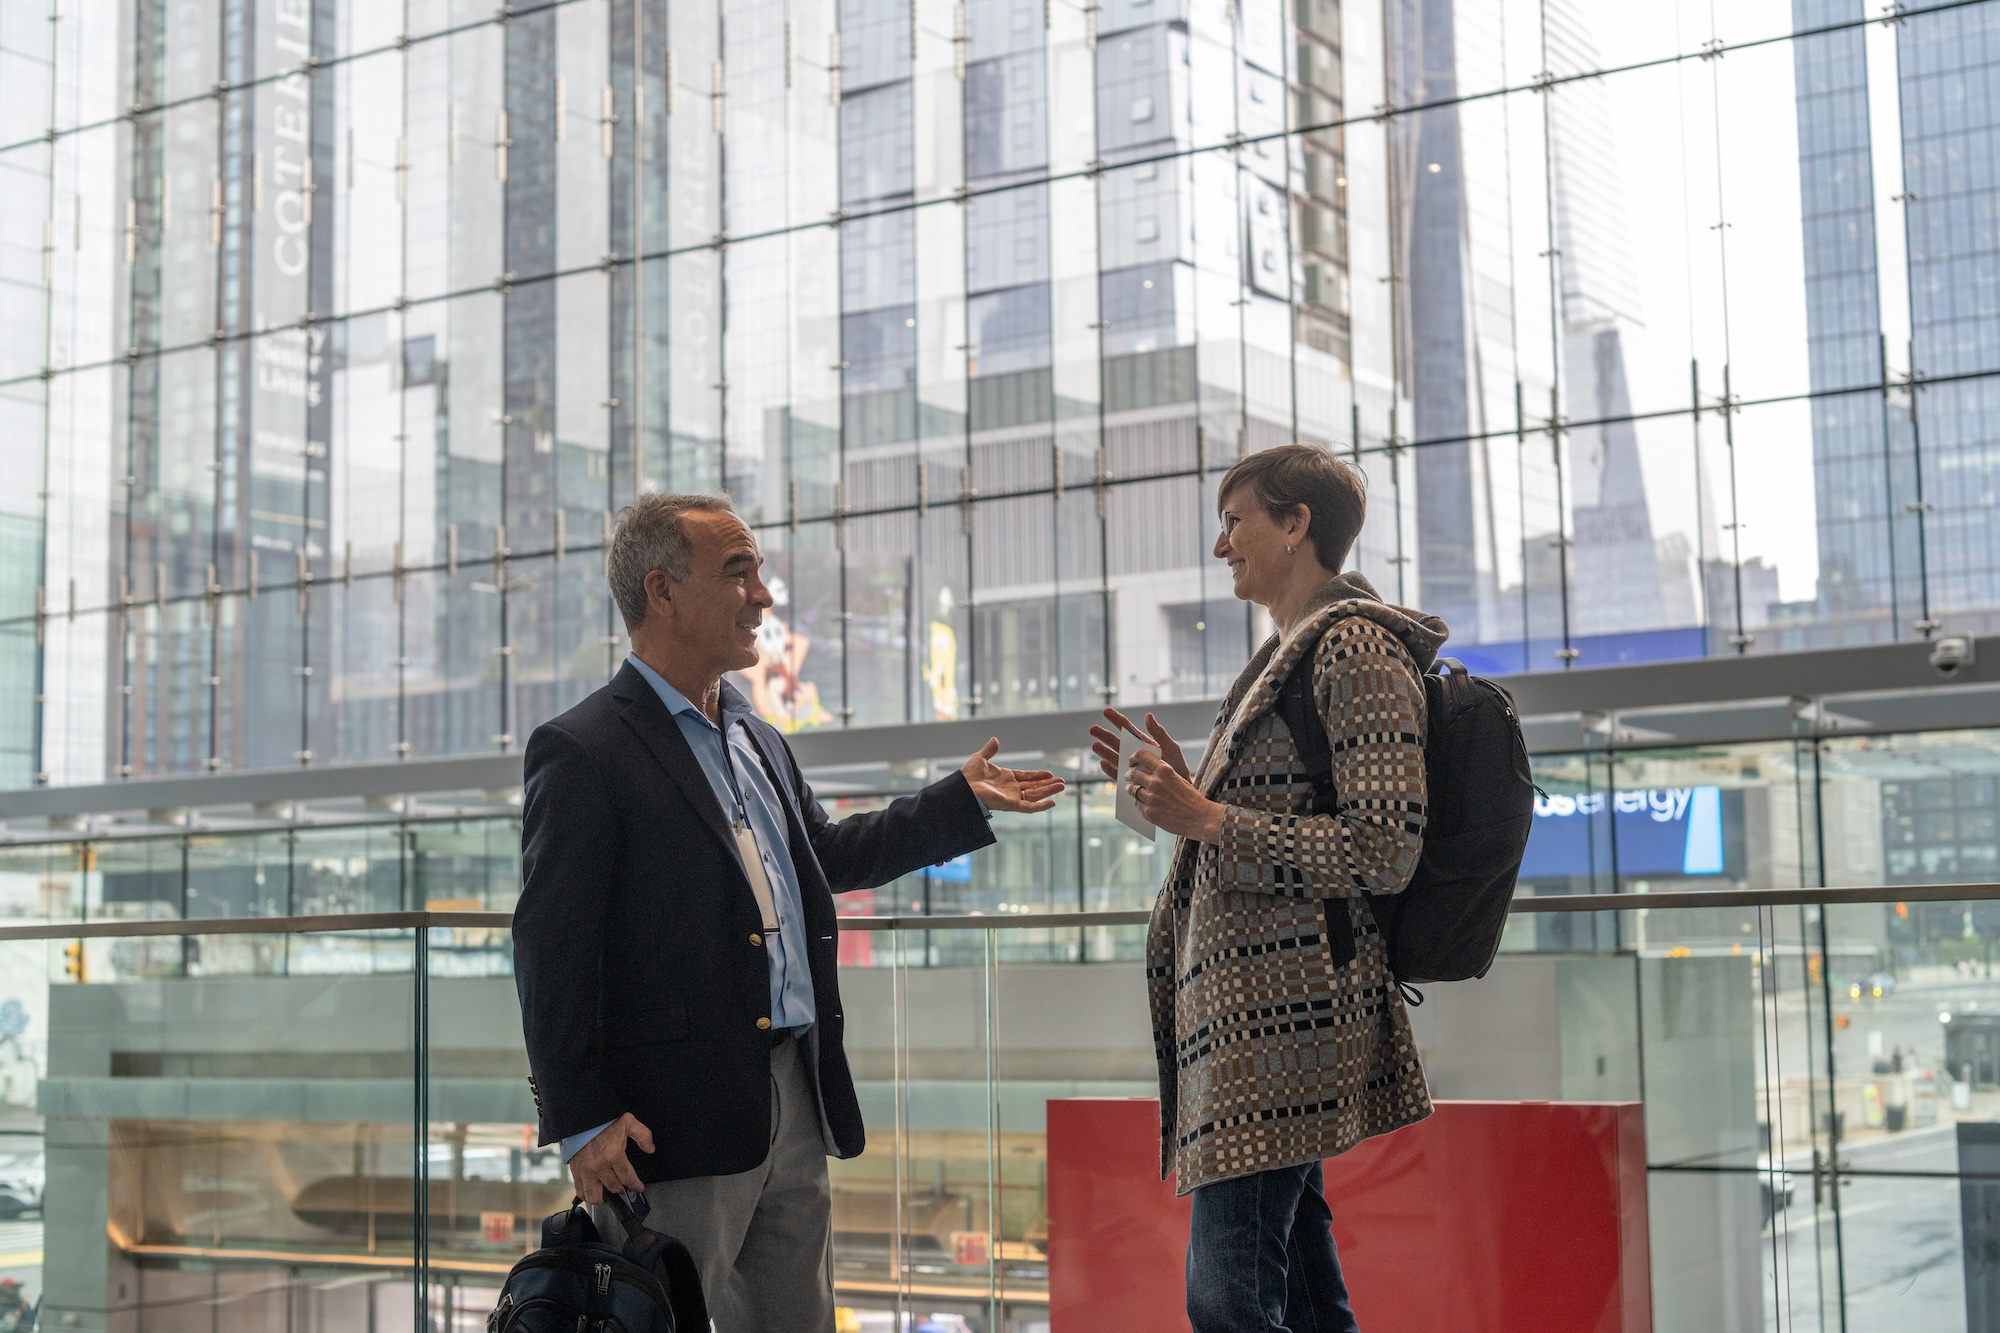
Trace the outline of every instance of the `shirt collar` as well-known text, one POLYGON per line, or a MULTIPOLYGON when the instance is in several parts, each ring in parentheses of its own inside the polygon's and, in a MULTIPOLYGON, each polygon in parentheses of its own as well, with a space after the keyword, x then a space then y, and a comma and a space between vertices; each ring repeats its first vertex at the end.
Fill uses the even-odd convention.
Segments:
MULTIPOLYGON (((703 711, 661 675, 635 655, 629 655, 628 660, 653 689, 671 715, 690 714, 713 726, 703 711)), ((748 704, 738 693, 725 684, 720 693, 721 711, 726 719, 748 711, 748 704)))

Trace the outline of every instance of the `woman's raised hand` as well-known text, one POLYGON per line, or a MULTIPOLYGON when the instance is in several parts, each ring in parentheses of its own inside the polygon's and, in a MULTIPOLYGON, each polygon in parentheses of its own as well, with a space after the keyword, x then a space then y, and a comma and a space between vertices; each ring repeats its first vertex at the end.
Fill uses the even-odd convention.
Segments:
POLYGON ((1151 712, 1145 714, 1145 727, 1143 732, 1121 711, 1108 707, 1102 711, 1110 726, 1092 725, 1089 730, 1093 741, 1092 749, 1106 777, 1115 777, 1120 750, 1120 730, 1149 738, 1158 748, 1162 759, 1183 778, 1192 779, 1181 747, 1151 712))

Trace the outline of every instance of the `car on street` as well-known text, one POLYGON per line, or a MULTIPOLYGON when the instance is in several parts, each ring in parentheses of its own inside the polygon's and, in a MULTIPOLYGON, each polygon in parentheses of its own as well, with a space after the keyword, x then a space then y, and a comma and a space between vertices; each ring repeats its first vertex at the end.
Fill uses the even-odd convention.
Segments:
POLYGON ((1856 1001, 1866 998, 1881 999, 1893 994, 1896 989, 1896 978, 1891 974, 1879 971, 1870 974, 1864 978, 1850 983, 1848 989, 1849 998, 1856 1001))
POLYGON ((0 1218, 17 1218, 27 1214, 39 1214, 42 1208, 45 1184, 44 1154, 38 1149, 33 1151, 0 1151, 0 1218))

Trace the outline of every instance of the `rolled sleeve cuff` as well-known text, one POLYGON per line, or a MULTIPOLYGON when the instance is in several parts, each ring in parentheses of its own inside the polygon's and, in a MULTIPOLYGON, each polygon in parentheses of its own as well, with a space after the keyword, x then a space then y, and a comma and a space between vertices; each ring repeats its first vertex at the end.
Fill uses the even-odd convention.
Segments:
POLYGON ((564 1137, 561 1141, 562 1160, 566 1165, 585 1146, 615 1122, 608 1121, 589 1130, 564 1137))

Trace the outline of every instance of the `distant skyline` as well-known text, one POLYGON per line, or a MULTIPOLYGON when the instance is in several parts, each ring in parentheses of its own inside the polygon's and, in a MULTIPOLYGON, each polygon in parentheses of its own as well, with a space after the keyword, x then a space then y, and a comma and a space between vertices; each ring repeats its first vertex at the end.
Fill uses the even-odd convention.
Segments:
MULTIPOLYGON (((1690 362, 1701 362, 1704 401, 1719 399, 1725 365, 1738 398, 1798 394, 1809 388, 1791 48, 1779 45, 1618 75, 1601 83, 1620 148, 1617 164, 1626 203, 1648 354, 1632 357, 1634 408, 1642 412, 1686 407, 1691 399, 1690 362)), ((1740 414, 1735 477, 1742 556, 1776 568, 1783 600, 1813 599, 1818 577, 1817 527, 1809 478, 1812 458, 1809 406, 1797 402, 1740 414)), ((1603 66, 1613 67, 1698 49, 1713 37, 1732 42, 1791 29, 1790 0, 1735 0, 1722 8, 1697 0, 1638 6, 1611 0, 1571 0, 1591 25, 1603 66)), ((1722 510, 1716 540, 1727 534, 1729 491, 1720 429, 1704 429, 1711 501, 1722 510)), ((1642 430, 1670 447, 1691 434, 1683 420, 1642 430)))

